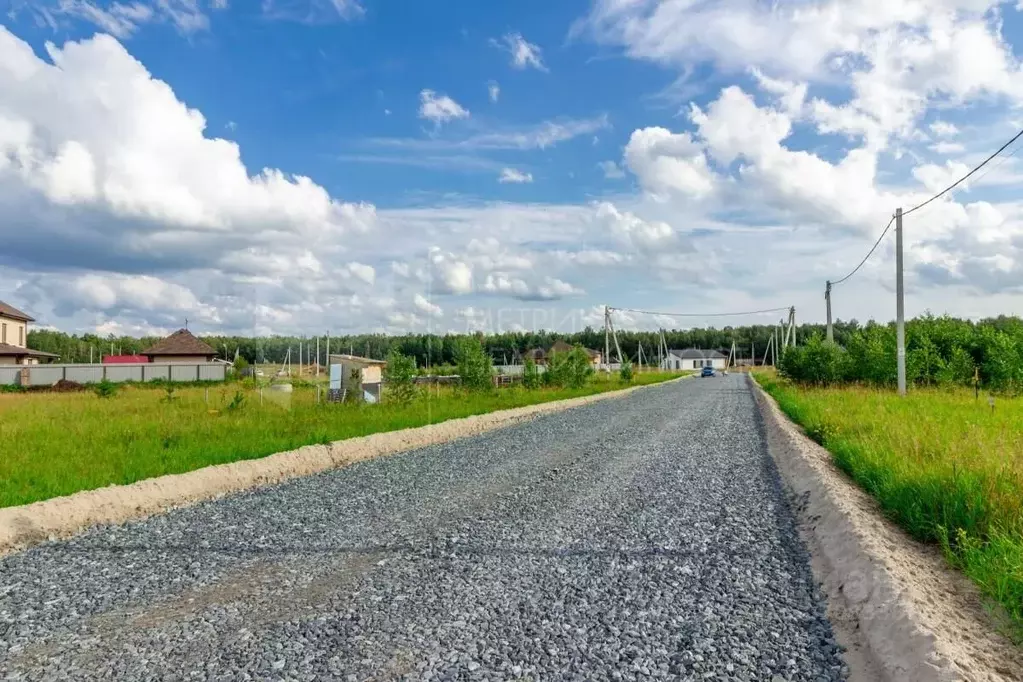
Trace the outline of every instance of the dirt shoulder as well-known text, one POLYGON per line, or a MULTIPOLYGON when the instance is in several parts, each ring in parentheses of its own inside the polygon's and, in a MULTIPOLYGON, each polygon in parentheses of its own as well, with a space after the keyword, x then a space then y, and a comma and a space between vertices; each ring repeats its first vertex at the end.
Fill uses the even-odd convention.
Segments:
POLYGON ((607 399, 621 397, 637 390, 663 385, 659 383, 495 412, 409 429, 374 434, 321 445, 308 446, 258 459, 212 466, 181 474, 163 476, 121 486, 110 486, 26 505, 0 509, 0 556, 51 539, 67 537, 91 526, 126 522, 182 506, 347 465, 362 460, 393 454, 474 435, 526 421, 540 415, 607 399))
POLYGON ((881 513, 876 502, 845 476, 833 463, 829 452, 811 440, 781 412, 775 401, 756 385, 757 400, 764 422, 769 449, 791 494, 801 534, 811 554, 814 572, 829 600, 828 613, 840 642, 845 646, 853 680, 880 680, 925 682, 963 680, 980 681, 1023 680, 1023 651, 997 632, 997 625, 985 609, 977 588, 964 576, 950 567, 937 549, 914 541, 881 513))

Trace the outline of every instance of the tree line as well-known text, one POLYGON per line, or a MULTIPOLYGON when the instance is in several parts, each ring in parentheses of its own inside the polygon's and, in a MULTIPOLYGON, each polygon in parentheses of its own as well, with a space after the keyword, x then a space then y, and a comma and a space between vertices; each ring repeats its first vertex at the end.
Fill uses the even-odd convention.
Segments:
MULTIPOLYGON (((1000 391, 1023 392, 1023 320, 1017 317, 1002 316, 975 322, 948 317, 926 315, 906 322, 906 361, 907 381, 919 385, 972 385, 976 377, 986 387, 1000 391)), ((779 368, 783 375, 793 380, 820 385, 859 383, 881 386, 891 386, 897 383, 897 344, 895 324, 870 324, 840 338, 836 333, 836 343, 827 343, 821 334, 811 334, 806 343, 785 353, 779 368)))
MULTIPOLYGON (((961 353, 954 357, 955 347, 968 354, 984 376, 998 382, 1023 370, 1023 321, 1020 318, 1003 316, 977 322, 949 317, 923 316, 907 323, 907 342, 914 367, 921 363, 918 375, 928 381, 936 378, 939 356, 946 367, 950 362, 964 360, 961 353)), ((393 349, 415 360, 416 365, 457 365, 461 341, 467 334, 361 334, 329 337, 331 353, 343 352, 384 359, 393 349)), ((135 354, 159 340, 157 337, 103 337, 93 334, 71 335, 59 331, 31 330, 28 341, 33 349, 59 354, 62 362, 99 362, 104 354, 135 354)), ((758 365, 763 361, 769 340, 778 329, 773 324, 663 331, 669 349, 700 348, 727 352, 734 341, 739 359, 749 359, 754 351, 758 365)), ((571 334, 551 331, 505 332, 496 334, 475 334, 494 364, 522 364, 522 356, 528 349, 548 348, 557 340, 604 352, 604 330, 589 327, 571 334)), ((283 364, 290 348, 292 363, 298 363, 299 344, 302 344, 304 358, 310 363, 316 354, 316 337, 297 336, 242 337, 243 336, 199 335, 222 359, 233 360, 237 355, 251 363, 283 364)), ((864 353, 860 365, 876 368, 877 377, 888 377, 887 357, 894 368, 894 323, 838 321, 833 325, 836 345, 851 351, 865 345, 873 355, 864 353)), ((624 355, 636 362, 641 346, 646 364, 656 357, 660 333, 654 331, 618 331, 618 340, 624 355)), ((796 329, 800 346, 815 337, 823 338, 825 326, 822 324, 800 324, 796 329)), ((327 336, 319 337, 319 361, 326 362, 327 336)))

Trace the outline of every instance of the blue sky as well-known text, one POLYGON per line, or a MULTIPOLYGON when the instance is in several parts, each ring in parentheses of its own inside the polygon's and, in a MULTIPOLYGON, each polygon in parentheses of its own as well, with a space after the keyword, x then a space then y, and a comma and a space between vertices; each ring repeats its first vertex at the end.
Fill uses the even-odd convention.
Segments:
MULTIPOLYGON (((727 0, 686 3, 633 0, 390 2, 383 0, 0 0, 0 208, 10 218, 0 229, 10 247, 0 254, 0 297, 58 328, 135 334, 173 329, 187 316, 200 331, 316 333, 328 328, 389 332, 599 325, 602 304, 705 313, 795 304, 805 319, 821 319, 823 280, 842 276, 862 257, 897 205, 912 206, 1000 146, 1022 123, 1023 82, 1016 47, 1023 25, 1014 3, 980 0, 894 0, 880 9, 866 0, 727 0)), ((976 316, 1020 312, 1023 250, 1018 160, 1011 157, 907 226, 910 310, 976 316)), ((889 319, 892 314, 891 244, 885 243, 861 274, 835 294, 839 317, 889 319)), ((654 327, 671 320, 637 316, 621 324, 654 327)))

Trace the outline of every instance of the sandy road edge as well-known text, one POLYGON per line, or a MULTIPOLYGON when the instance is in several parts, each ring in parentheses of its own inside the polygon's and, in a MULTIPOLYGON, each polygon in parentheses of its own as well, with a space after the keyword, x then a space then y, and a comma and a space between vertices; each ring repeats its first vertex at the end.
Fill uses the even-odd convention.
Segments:
POLYGON ((257 459, 211 466, 180 474, 160 476, 125 485, 115 485, 25 505, 0 509, 0 556, 53 538, 68 537, 91 526, 120 523, 221 496, 345 466, 355 462, 472 436, 523 422, 542 414, 563 410, 602 400, 624 396, 632 392, 685 379, 681 378, 581 397, 543 403, 451 420, 436 424, 336 441, 328 445, 311 445, 257 459))
POLYGON ((995 627, 983 608, 978 590, 966 577, 950 568, 939 551, 913 540, 880 513, 877 503, 834 466, 829 452, 806 436, 751 376, 757 403, 764 421, 769 451, 794 499, 793 505, 803 539, 811 554, 813 571, 828 598, 828 613, 839 639, 846 648, 853 680, 882 680, 916 682, 940 682, 964 680, 1023 680, 1023 652, 995 631, 995 627))

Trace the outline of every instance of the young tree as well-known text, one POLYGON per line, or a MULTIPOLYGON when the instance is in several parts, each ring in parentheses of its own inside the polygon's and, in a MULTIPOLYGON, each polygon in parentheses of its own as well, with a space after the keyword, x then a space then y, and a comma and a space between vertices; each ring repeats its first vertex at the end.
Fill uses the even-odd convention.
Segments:
POLYGON ((456 348, 456 356, 458 371, 463 389, 470 391, 483 391, 490 390, 493 386, 493 371, 491 358, 485 352, 478 338, 474 337, 463 337, 456 348))
POLYGON ((523 384, 526 389, 537 389, 541 384, 541 378, 539 370, 535 362, 531 357, 527 357, 524 364, 523 373, 523 384))
POLYGON ((387 356, 387 364, 384 374, 387 390, 387 396, 400 403, 407 404, 413 401, 419 393, 415 381, 417 370, 414 358, 403 354, 396 349, 392 349, 387 356))
POLYGON ((631 384, 633 380, 633 366, 630 360, 626 360, 621 364, 620 371, 620 376, 623 383, 631 384))

